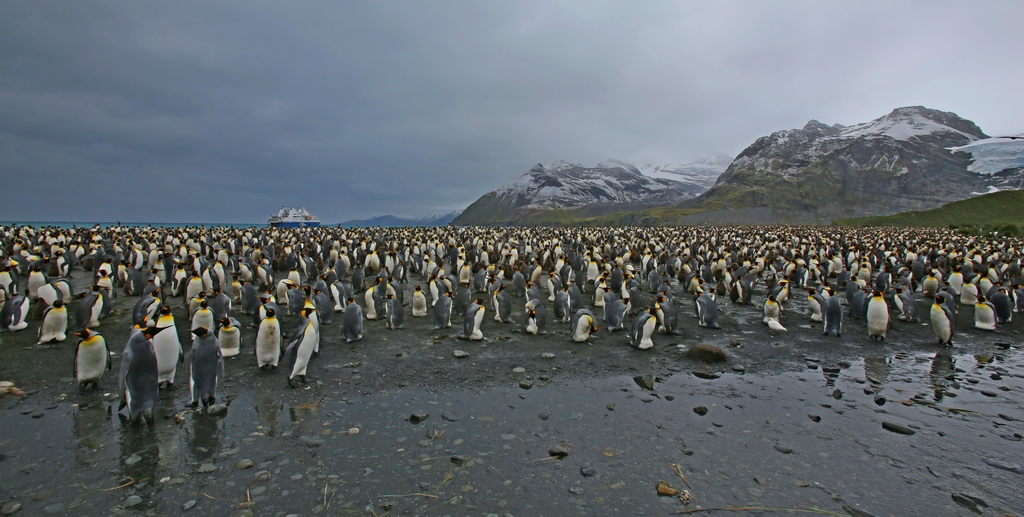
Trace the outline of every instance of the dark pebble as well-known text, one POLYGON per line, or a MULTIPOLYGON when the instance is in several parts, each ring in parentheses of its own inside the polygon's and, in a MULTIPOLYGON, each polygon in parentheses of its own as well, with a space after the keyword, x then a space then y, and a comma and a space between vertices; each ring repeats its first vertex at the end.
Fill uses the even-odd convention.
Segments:
POLYGON ((597 474, 596 469, 587 465, 583 465, 580 470, 581 475, 585 477, 591 477, 597 474))
POLYGON ((980 498, 961 493, 959 494, 951 494, 952 500, 961 506, 976 513, 980 514, 982 513, 979 507, 988 507, 988 504, 980 498))
POLYGON ((198 501, 194 499, 190 500, 183 504, 182 509, 183 511, 187 511, 191 509, 197 505, 198 501))
POLYGON ((542 420, 548 420, 549 416, 551 416, 547 413, 545 412, 541 412, 543 413, 538 414, 538 418, 542 420))
POLYGON ((878 395, 876 396, 875 396, 873 400, 874 400, 875 404, 881 406, 885 404, 887 400, 884 396, 878 395))
POLYGON ((841 390, 837 389, 835 389, 832 393, 832 397, 837 400, 843 399, 842 398, 843 394, 841 390))
POLYGON ((1024 468, 1020 465, 1010 464, 994 459, 986 458, 982 461, 988 465, 996 468, 1017 474, 1021 474, 1024 475, 1024 468))
POLYGON ((697 414, 701 416, 703 416, 707 414, 709 409, 703 406, 698 406, 692 409, 697 414))
POLYGON ((779 444, 776 444, 772 447, 776 450, 784 454, 791 454, 794 450, 790 448, 779 444))
POLYGON ((855 517, 875 517, 874 515, 868 512, 853 507, 846 504, 845 503, 842 507, 850 516, 855 517))
POLYGON ((676 398, 672 395, 665 395, 664 398, 667 401, 672 401, 676 398))
POLYGON ((821 417, 817 415, 808 415, 808 416, 813 422, 817 423, 821 421, 821 417))
POLYGON ((550 456, 557 458, 564 458, 570 454, 570 449, 568 444, 559 444, 550 448, 548 452, 550 456))
POLYGON ((425 412, 417 411, 410 415, 409 420, 412 424, 417 424, 429 418, 429 414, 425 412))
POLYGON ((470 459, 459 455, 453 455, 450 459, 451 463, 458 465, 464 465, 470 462, 470 459))
POLYGON ((584 493, 584 489, 581 487, 577 485, 573 485, 567 490, 571 493, 575 495, 581 495, 584 493))
POLYGON ((614 411, 616 406, 614 403, 610 403, 606 405, 606 408, 610 411, 614 411))
POLYGON ((711 380, 719 378, 721 374, 717 372, 708 372, 694 371, 693 374, 695 376, 702 379, 711 380))
POLYGON ((883 429, 893 432, 906 435, 911 435, 916 434, 916 431, 906 426, 899 424, 887 421, 882 423, 883 429))
POLYGON ((456 422, 460 420, 462 418, 458 416, 448 412, 442 411, 441 416, 442 419, 448 421, 452 422, 456 422))
POLYGON ((988 390, 980 390, 980 393, 986 396, 991 397, 996 397, 999 395, 998 394, 992 391, 988 390))

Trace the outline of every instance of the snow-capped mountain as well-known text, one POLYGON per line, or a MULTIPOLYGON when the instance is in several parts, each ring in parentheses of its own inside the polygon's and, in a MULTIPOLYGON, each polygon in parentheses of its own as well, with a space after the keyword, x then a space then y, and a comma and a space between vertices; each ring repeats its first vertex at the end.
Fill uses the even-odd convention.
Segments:
POLYGON ((417 218, 403 218, 392 215, 386 215, 360 220, 350 220, 340 224, 344 227, 417 227, 440 226, 448 225, 454 219, 462 213, 462 209, 445 214, 432 214, 417 218))
MULTIPOLYGON (((830 126, 812 119, 801 129, 779 131, 758 139, 738 155, 712 188, 688 207, 707 211, 764 208, 786 215, 785 221, 827 222, 834 218, 867 215, 885 215, 901 211, 929 209, 988 190, 988 186, 1012 182, 1021 172, 1005 171, 994 174, 979 174, 969 169, 970 157, 965 153, 951 153, 948 148, 961 148, 973 142, 988 138, 976 124, 955 114, 917 106, 899 108, 870 122, 848 126, 837 124, 830 126)), ((763 209, 756 218, 763 221, 763 209)))
POLYGON ((732 158, 725 155, 719 155, 712 158, 697 159, 683 164, 654 164, 648 163, 636 166, 641 173, 648 177, 674 180, 705 189, 709 189, 732 162, 732 158))
MULTIPOLYGON (((521 222, 524 217, 544 211, 560 209, 574 209, 590 205, 600 204, 606 208, 614 206, 623 209, 666 205, 695 197, 708 188, 706 174, 692 179, 684 176, 685 172, 677 168, 673 170, 678 179, 645 175, 634 165, 615 160, 607 160, 591 167, 558 160, 547 167, 539 163, 513 182, 483 196, 467 208, 453 224, 488 224, 521 222)), ((657 166, 646 166, 650 170, 663 170, 657 166)), ((672 174, 660 173, 666 177, 672 174)))
POLYGON ((972 161, 967 170, 975 173, 985 175, 992 175, 1008 170, 1024 168, 1024 134, 1007 137, 998 137, 979 140, 963 146, 950 148, 950 152, 965 152, 971 154, 972 161))

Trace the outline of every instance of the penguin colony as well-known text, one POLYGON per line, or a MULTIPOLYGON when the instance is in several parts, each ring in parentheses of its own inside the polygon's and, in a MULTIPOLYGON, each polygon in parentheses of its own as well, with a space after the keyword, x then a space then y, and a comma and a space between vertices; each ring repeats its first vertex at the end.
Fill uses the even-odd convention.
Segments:
POLYGON ((772 332, 786 332, 785 321, 821 323, 823 343, 843 335, 845 319, 872 341, 882 341, 902 323, 929 324, 939 345, 954 343, 958 310, 973 311, 974 328, 994 332, 1024 308, 1021 240, 966 236, 943 230, 845 229, 822 227, 516 228, 461 227, 372 229, 309 228, 281 229, 119 227, 71 229, 0 226, 0 333, 25 331, 34 317, 39 345, 64 342, 71 335, 77 336, 73 365, 79 389, 97 389, 112 366, 111 349, 123 350, 117 382, 122 410, 129 420, 151 422, 160 389, 173 390, 183 365, 190 405, 213 404, 227 358, 252 353, 261 372, 272 375, 284 359, 287 384, 293 388, 309 382, 322 341, 356 343, 368 332, 404 331, 406 316, 431 318, 434 331, 455 328, 460 340, 485 341, 486 325, 509 325, 533 336, 557 332, 569 343, 589 343, 602 333, 626 332, 602 342, 651 350, 661 336, 720 329, 717 303, 748 306, 772 332), (134 327, 127 343, 106 343, 101 329, 116 296, 138 297, 131 314, 134 327), (805 292, 809 314, 795 316, 785 309, 794 292, 805 292), (91 279, 87 291, 74 293, 68 278, 79 274, 91 279), (696 326, 680 323, 680 306, 692 307, 696 326), (188 321, 174 314, 172 307, 186 313, 188 321))

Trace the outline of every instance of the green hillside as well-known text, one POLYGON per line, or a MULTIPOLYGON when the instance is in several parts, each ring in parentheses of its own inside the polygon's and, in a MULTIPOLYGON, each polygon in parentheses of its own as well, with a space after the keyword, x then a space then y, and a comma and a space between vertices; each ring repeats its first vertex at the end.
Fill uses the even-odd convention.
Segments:
POLYGON ((997 192, 946 204, 933 210, 904 212, 888 216, 865 217, 837 220, 833 223, 840 226, 899 226, 922 227, 944 227, 955 228, 972 233, 986 232, 995 230, 1007 233, 1020 234, 1024 229, 1024 190, 1014 190, 997 192))

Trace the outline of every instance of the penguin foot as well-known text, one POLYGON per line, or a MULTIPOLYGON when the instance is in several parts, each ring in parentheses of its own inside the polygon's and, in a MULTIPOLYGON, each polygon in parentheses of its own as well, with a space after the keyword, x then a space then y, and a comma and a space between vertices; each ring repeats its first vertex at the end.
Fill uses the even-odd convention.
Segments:
POLYGON ((311 353, 311 359, 319 356, 319 351, 315 351, 311 353))
POLYGON ((167 382, 165 388, 168 391, 175 391, 176 389, 173 383, 169 382, 167 382))
POLYGON ((296 383, 295 385, 294 379, 293 377, 289 377, 288 382, 289 387, 292 388, 297 388, 299 387, 296 383))

